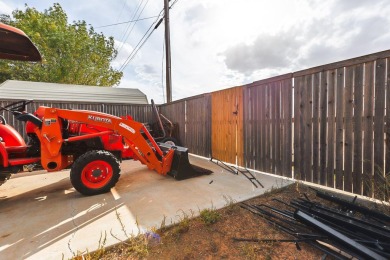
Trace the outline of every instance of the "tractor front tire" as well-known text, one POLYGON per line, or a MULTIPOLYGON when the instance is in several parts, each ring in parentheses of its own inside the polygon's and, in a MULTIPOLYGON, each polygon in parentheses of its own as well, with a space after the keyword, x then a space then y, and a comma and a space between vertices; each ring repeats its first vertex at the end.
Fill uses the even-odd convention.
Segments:
POLYGON ((116 157, 110 152, 102 150, 92 150, 94 151, 89 151, 79 157, 73 164, 70 173, 70 179, 73 186, 77 191, 84 195, 95 195, 109 192, 111 188, 115 186, 120 176, 120 164, 116 157))

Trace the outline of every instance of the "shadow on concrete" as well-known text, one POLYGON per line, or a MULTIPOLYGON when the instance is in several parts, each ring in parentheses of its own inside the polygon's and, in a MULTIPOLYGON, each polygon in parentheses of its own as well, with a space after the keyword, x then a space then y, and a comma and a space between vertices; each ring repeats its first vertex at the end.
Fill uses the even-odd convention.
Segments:
MULTIPOLYGON (((0 207, 0 221, 2 224, 0 230, 0 255, 11 256, 6 259, 27 258, 63 239, 71 235, 69 242, 72 238, 72 234, 97 220, 114 211, 123 204, 120 200, 115 200, 110 193, 100 195, 91 197, 85 197, 74 190, 71 185, 69 178, 66 177, 54 183, 9 197, 5 194, 1 194, 0 207)), ((69 243, 68 248, 72 255, 77 253, 71 248, 69 243)), ((36 175, 35 181, 39 181, 40 176, 36 175)), ((14 181, 20 181, 23 179, 19 178, 14 181)))

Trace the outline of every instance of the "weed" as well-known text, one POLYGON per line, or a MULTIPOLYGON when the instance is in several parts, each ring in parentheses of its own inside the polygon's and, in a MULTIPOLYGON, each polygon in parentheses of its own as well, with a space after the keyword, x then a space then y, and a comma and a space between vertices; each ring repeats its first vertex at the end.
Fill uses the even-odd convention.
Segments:
POLYGON ((239 206, 235 203, 237 203, 237 201, 233 199, 229 196, 223 195, 224 200, 226 201, 225 208, 227 214, 230 215, 238 209, 239 209, 239 206))
POLYGON ((257 259, 258 257, 256 250, 256 246, 252 244, 250 244, 244 243, 240 248, 241 253, 245 258, 246 259, 257 259))
POLYGON ((284 187, 281 188, 277 186, 272 186, 272 187, 268 189, 264 192, 264 196, 265 195, 269 196, 277 194, 283 191, 284 189, 284 187))
POLYGON ((132 257, 143 258, 144 258, 149 254, 148 239, 145 235, 136 235, 138 236, 133 236, 129 239, 126 242, 126 246, 125 250, 128 255, 132 257))
POLYGON ((160 227, 158 231, 161 233, 165 232, 167 229, 166 220, 166 216, 164 215, 160 225, 160 227))
POLYGON ((103 236, 102 232, 99 241, 98 249, 95 251, 91 253, 90 253, 88 249, 87 249, 85 253, 81 252, 77 252, 77 255, 71 259, 74 260, 94 260, 101 259, 101 258, 105 253, 105 249, 107 234, 105 231, 104 236, 103 236))
MULTIPOLYGON (((375 198, 379 200, 384 201, 389 200, 390 194, 390 172, 385 173, 385 171, 379 165, 375 164, 374 165, 374 175, 368 174, 369 178, 365 178, 363 182, 363 189, 366 194, 370 194, 375 198)), ((371 161, 366 160, 365 163, 369 163, 371 161)))
POLYGON ((180 219, 178 223, 177 223, 173 229, 173 235, 179 236, 184 233, 185 233, 189 230, 190 224, 190 219, 187 213, 186 213, 182 210, 181 209, 182 215, 181 217, 180 215, 180 219))
POLYGON ((200 212, 200 217, 203 222, 207 225, 210 225, 216 223, 221 217, 220 213, 213 207, 209 208, 211 209, 204 209, 201 211, 200 212))
POLYGON ((381 200, 385 200, 389 198, 390 192, 390 172, 386 173, 383 169, 376 164, 375 165, 374 167, 375 171, 375 176, 373 181, 374 187, 374 191, 375 197, 381 200))

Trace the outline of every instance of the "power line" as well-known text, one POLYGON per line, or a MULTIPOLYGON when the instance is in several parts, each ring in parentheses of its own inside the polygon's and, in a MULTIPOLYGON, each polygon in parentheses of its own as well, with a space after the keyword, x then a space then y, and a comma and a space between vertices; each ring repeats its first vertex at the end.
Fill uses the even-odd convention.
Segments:
POLYGON ((163 39, 162 57, 162 61, 161 66, 162 67, 161 74, 161 83, 163 98, 163 102, 165 102, 165 98, 164 85, 163 81, 164 79, 164 61, 165 55, 164 57, 165 51, 164 52, 165 48, 165 40, 163 39))
MULTIPOLYGON (((121 41, 121 45, 118 51, 118 53, 120 52, 123 47, 125 42, 128 38, 133 30, 134 26, 135 26, 136 22, 134 22, 132 27, 126 38, 126 35, 129 29, 131 24, 129 23, 127 27, 126 28, 125 32, 122 37, 120 43, 121 41)), ((138 11, 143 3, 145 1, 143 0, 142 0, 137 7, 135 12, 134 13, 132 18, 131 19, 131 20, 135 20, 135 17, 137 15, 138 11)), ((139 15, 138 17, 136 19, 139 19, 139 15)))
POLYGON ((134 48, 132 52, 130 53, 128 57, 122 65, 119 70, 122 71, 123 71, 128 64, 135 56, 138 52, 141 47, 143 46, 147 39, 149 39, 149 38, 154 30, 157 29, 161 22, 163 18, 163 16, 159 21, 158 19, 162 12, 163 11, 161 11, 157 18, 150 26, 146 32, 141 39, 134 48), (156 26, 153 28, 154 23, 156 26), (152 30, 151 30, 152 28, 154 29, 152 30), (149 36, 148 34, 149 32, 149 36))
POLYGON ((123 4, 121 9, 120 12, 119 16, 117 18, 116 22, 118 22, 122 14, 125 9, 126 3, 127 5, 127 0, 123 0, 123 4))
POLYGON ((171 9, 178 1, 179 0, 175 0, 171 5, 169 8, 171 9))
POLYGON ((95 29, 108 27, 113 26, 124 24, 136 22, 140 21, 154 18, 159 17, 157 16, 150 16, 152 17, 147 17, 134 20, 123 22, 116 23, 107 25, 99 26, 100 27, 95 27, 95 29))
POLYGON ((157 29, 157 25, 151 30, 153 26, 156 22, 155 22, 153 23, 152 23, 148 30, 146 32, 138 43, 125 61, 122 65, 120 69, 121 73, 123 71, 132 59, 134 59, 134 58, 138 52, 143 46, 147 40, 148 40, 155 29, 157 29))
MULTIPOLYGON (((162 9, 157 17, 157 18, 150 26, 146 32, 136 46, 122 65, 119 70, 122 72, 127 66, 135 57, 138 52, 143 46, 150 37, 152 33, 156 30, 163 20, 165 16, 165 14, 159 21, 158 17, 159 18, 164 9, 162 9), (153 30, 151 30, 154 24, 156 24, 153 30)), ((169 8, 171 9, 178 1, 179 0, 175 0, 169 8)))

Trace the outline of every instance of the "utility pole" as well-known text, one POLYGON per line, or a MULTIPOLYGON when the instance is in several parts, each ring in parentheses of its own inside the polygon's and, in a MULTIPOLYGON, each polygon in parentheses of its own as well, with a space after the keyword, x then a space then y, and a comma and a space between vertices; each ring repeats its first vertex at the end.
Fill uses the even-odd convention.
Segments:
POLYGON ((171 56, 170 41, 170 37, 169 16, 169 0, 164 0, 165 23, 165 38, 166 58, 166 85, 167 103, 170 103, 172 100, 172 92, 171 71, 171 56))

